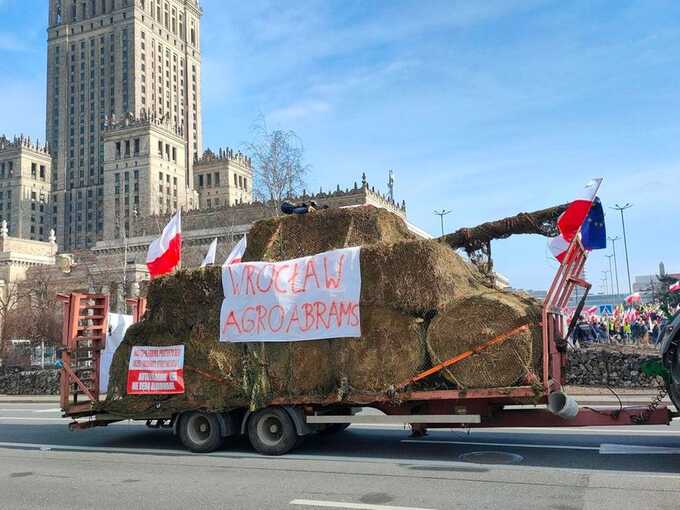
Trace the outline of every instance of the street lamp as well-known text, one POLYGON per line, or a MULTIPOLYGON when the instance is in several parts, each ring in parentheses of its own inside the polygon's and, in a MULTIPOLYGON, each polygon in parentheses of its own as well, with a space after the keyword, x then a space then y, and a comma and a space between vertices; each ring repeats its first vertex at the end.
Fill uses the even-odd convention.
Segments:
POLYGON ((444 236, 444 217, 452 212, 451 210, 444 210, 444 209, 440 211, 435 210, 433 214, 440 216, 441 228, 441 235, 444 236))
POLYGON ((615 242, 621 239, 619 236, 615 236, 617 237, 608 237, 609 241, 613 242, 612 243, 613 256, 614 260, 614 265, 616 280, 616 292, 617 296, 620 295, 618 275, 618 268, 616 255, 615 242))
MULTIPOLYGON (((612 267, 612 259, 613 255, 604 255, 608 258, 609 264, 609 270, 610 278, 612 274, 613 276, 612 267)), ((614 293, 614 284, 613 279, 612 277, 610 283, 611 290, 612 296, 614 293)))
POLYGON ((630 274, 629 259, 627 245, 627 240, 625 224, 624 216, 623 211, 633 206, 631 205, 633 204, 627 203, 620 207, 617 203, 612 209, 620 211, 622 225, 624 244, 624 248, 626 259, 627 274, 629 287, 629 293, 632 294, 632 287, 630 274))
POLYGON ((607 294, 609 291, 609 284, 608 271, 603 269, 602 273, 603 277, 602 276, 602 281, 604 290, 603 294, 607 294))

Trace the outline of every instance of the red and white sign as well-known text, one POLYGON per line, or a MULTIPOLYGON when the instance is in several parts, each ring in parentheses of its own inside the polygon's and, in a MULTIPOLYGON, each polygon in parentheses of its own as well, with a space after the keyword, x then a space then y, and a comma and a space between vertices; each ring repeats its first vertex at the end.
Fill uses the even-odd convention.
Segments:
POLYGON ((680 292, 680 281, 677 282, 669 286, 669 291, 672 292, 680 292))
POLYGON ((138 394, 154 395, 161 394, 182 394, 185 390, 183 369, 184 361, 184 345, 162 347, 152 346, 133 346, 130 358, 127 385, 127 393, 131 395, 138 394))
POLYGON ((179 209, 163 230, 160 237, 151 243, 148 250, 146 262, 151 278, 156 278, 172 272, 180 263, 181 255, 181 213, 179 209))
POLYGON ((310 340, 361 336, 359 303, 361 290, 360 249, 356 247, 331 251, 312 256, 275 263, 269 262, 248 262, 223 266, 222 280, 225 297, 221 308, 220 325, 220 340, 224 342, 266 342, 310 340))

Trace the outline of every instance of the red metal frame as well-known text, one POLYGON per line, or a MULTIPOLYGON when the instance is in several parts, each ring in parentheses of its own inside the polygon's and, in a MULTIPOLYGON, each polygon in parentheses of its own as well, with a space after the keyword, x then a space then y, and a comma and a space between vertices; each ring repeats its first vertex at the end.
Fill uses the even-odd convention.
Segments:
POLYGON ((143 297, 139 297, 135 298, 130 298, 125 301, 130 306, 132 310, 133 322, 135 323, 139 322, 144 315, 146 311, 147 305, 147 299, 143 297))
POLYGON ((542 382, 546 395, 553 391, 559 390, 564 383, 564 374, 561 372, 567 361, 566 351, 558 349, 557 339, 565 340, 564 311, 576 286, 583 287, 586 292, 590 289, 590 284, 580 278, 587 258, 587 253, 581 243, 579 236, 576 236, 570 245, 566 255, 556 274, 544 300, 542 315, 543 353, 543 367, 542 382))
POLYGON ((89 411, 99 399, 99 376, 101 352, 104 349, 108 327, 109 295, 72 293, 57 295, 64 305, 63 336, 61 354, 60 404, 66 414, 89 411))

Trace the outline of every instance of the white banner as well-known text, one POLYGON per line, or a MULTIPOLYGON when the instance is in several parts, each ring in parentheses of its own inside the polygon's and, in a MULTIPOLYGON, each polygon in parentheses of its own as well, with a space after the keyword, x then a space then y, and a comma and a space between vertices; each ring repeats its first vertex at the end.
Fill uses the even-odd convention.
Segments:
POLYGON ((106 338, 105 349, 101 352, 100 367, 99 387, 100 394, 106 394, 108 388, 109 376, 109 371, 115 351, 123 340, 128 327, 133 324, 133 317, 129 315, 110 313, 108 320, 108 330, 106 338))
POLYGON ((280 262, 249 262, 223 266, 222 280, 225 297, 221 308, 220 325, 220 342, 262 342, 295 341, 361 336, 359 303, 361 290, 360 247, 330 251, 312 256, 280 262))

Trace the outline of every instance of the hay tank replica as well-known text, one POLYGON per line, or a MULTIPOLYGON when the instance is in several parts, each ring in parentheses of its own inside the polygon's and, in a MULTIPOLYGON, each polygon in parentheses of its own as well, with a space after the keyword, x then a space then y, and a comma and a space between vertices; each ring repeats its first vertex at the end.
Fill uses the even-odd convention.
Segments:
POLYGON ((107 394, 99 394, 100 361, 108 325, 108 296, 88 294, 61 295, 65 305, 64 336, 62 354, 61 405, 73 429, 85 429, 124 420, 144 420, 150 427, 171 429, 191 452, 209 452, 219 448, 226 436, 246 435, 257 452, 270 455, 286 454, 311 433, 335 434, 353 423, 394 423, 410 425, 416 435, 429 428, 626 425, 638 423, 668 424, 672 416, 667 408, 581 409, 562 390, 570 330, 563 313, 576 287, 584 289, 575 317, 579 314, 591 285, 579 278, 588 255, 576 236, 542 304, 522 294, 498 290, 493 283, 489 242, 515 234, 555 235, 555 222, 565 205, 461 230, 435 240, 417 239, 401 218, 383 209, 364 207, 333 209, 260 221, 250 231, 244 261, 285 261, 344 247, 361 246, 361 337, 274 343, 232 343, 219 341, 219 319, 223 293, 220 267, 181 271, 152 281, 146 298, 132 299, 135 321, 112 357, 107 394), (177 395, 134 395, 127 392, 128 365, 133 346, 184 346, 184 393, 177 395), (359 407, 373 407, 386 415, 354 414, 359 407), (455 249, 467 251, 469 263, 455 249), (532 408, 515 407, 538 403, 532 408))

